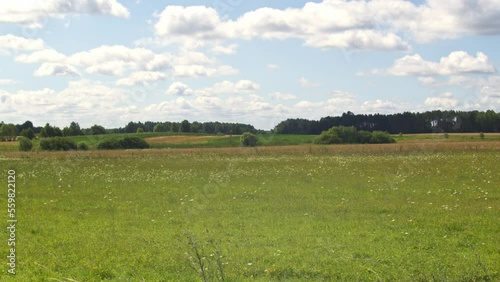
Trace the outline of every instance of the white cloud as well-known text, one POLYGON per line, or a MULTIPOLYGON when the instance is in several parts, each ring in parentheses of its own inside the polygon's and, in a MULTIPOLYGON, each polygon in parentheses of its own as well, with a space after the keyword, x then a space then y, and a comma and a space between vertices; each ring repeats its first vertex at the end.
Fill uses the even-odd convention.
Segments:
POLYGON ((365 112, 372 113, 376 113, 385 112, 383 113, 401 111, 402 109, 401 105, 394 103, 395 102, 384 100, 378 99, 374 101, 365 101, 361 106, 362 111, 365 112))
POLYGON ((301 77, 299 80, 299 82, 300 86, 305 87, 316 87, 321 86, 321 84, 316 82, 313 82, 308 79, 304 77, 301 77))
POLYGON ((454 109, 458 106, 459 102, 457 98, 451 93, 450 92, 446 92, 434 97, 428 97, 425 101, 425 105, 434 109, 441 109, 445 110, 454 109))
POLYGON ((138 72, 131 73, 127 78, 122 78, 117 81, 117 85, 126 85, 130 86, 139 85, 144 85, 148 83, 148 82, 152 82, 156 81, 163 80, 166 78, 166 74, 161 72, 142 71, 138 71, 138 72))
POLYGON ((280 65, 271 63, 267 65, 267 68, 271 70, 275 70, 280 68, 280 65))
POLYGON ((167 6, 158 16, 158 21, 154 26, 156 35, 168 38, 171 43, 187 41, 200 41, 218 39, 224 37, 218 29, 221 25, 220 19, 215 9, 202 6, 190 6, 186 7, 178 6, 167 6))
POLYGON ((55 0, 49 1, 25 0, 21 2, 17 1, 4 1, 0 2, 0 22, 14 23, 33 28, 40 28, 45 25, 50 18, 63 18, 68 15, 76 15, 80 14, 91 15, 106 15, 124 18, 128 18, 130 14, 127 8, 115 0, 55 0))
POLYGON ((30 54, 24 54, 16 56, 15 59, 16 61, 24 63, 33 63, 56 62, 60 62, 66 59, 65 55, 53 49, 43 49, 45 50, 36 51, 30 54))
MULTIPOLYGON (((43 49, 45 45, 42 39, 34 39, 15 36, 11 34, 6 35, 0 35, 0 55, 2 52, 2 50, 6 50, 7 54, 9 53, 9 50, 24 51, 28 50, 30 51, 43 49)), ((11 2, 16 2, 14 1, 8 1, 11 2)))
POLYGON ((79 76, 78 71, 72 66, 67 64, 53 63, 43 63, 34 73, 35 76, 79 76))
POLYGON ((178 65, 174 67, 174 76, 179 77, 193 78, 202 77, 222 76, 227 75, 233 75, 238 73, 238 70, 230 66, 208 66, 193 64, 195 65, 178 65))
POLYGON ((86 71, 90 73, 97 73, 107 75, 121 75, 127 70, 148 70, 148 66, 152 66, 153 62, 156 57, 154 53, 150 50, 142 48, 130 48, 120 45, 109 46, 105 45, 87 51, 79 52, 68 57, 68 62, 74 65, 83 66, 87 67, 86 71))
POLYGON ((258 91, 260 87, 260 85, 252 81, 248 80, 240 80, 235 83, 226 80, 222 82, 214 84, 214 86, 206 90, 207 92, 215 94, 231 94, 252 93, 258 91))
POLYGON ((0 79, 0 85, 9 85, 16 84, 17 82, 17 81, 10 79, 0 79))
POLYGON ((231 44, 227 46, 221 45, 214 46, 211 50, 212 50, 212 52, 219 54, 232 55, 236 53, 236 48, 237 50, 238 46, 237 44, 231 44))
POLYGON ((183 96, 192 95, 194 92, 189 86, 180 82, 173 82, 169 87, 166 92, 168 95, 172 95, 183 96))
POLYGON ((465 35, 500 34, 500 7, 497 0, 484 0, 478 1, 458 0, 451 3, 439 0, 428 0, 421 4, 415 4, 409 1, 399 0, 348 1, 344 0, 324 0, 320 2, 308 2, 301 8, 276 9, 267 7, 247 12, 235 20, 222 19, 215 9, 203 6, 182 7, 178 6, 168 6, 158 16, 155 31, 158 37, 154 40, 163 44, 181 43, 196 47, 226 39, 251 39, 255 38, 276 39, 301 39, 305 45, 317 48, 336 48, 366 50, 411 50, 411 45, 401 36, 420 42, 429 42, 441 39, 457 38, 465 35))
POLYGON ((395 61, 391 68, 384 70, 374 70, 373 73, 378 74, 387 74, 397 76, 407 76, 412 75, 425 77, 437 75, 448 75, 474 73, 493 73, 496 71, 494 67, 490 62, 487 56, 483 52, 478 52, 475 57, 474 57, 463 51, 456 51, 451 53, 447 56, 441 58, 439 62, 426 61, 418 54, 405 56, 395 61))
POLYGON ((268 95, 273 99, 278 100, 283 100, 285 101, 290 100, 294 100, 298 98, 298 97, 292 94, 288 93, 275 92, 268 95))

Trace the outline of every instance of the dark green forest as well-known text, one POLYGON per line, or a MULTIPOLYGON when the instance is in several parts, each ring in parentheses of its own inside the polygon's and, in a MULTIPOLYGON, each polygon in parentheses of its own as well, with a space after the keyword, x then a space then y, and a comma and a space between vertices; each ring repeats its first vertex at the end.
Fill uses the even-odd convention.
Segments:
MULTIPOLYGON (((433 133, 457 133, 480 132, 500 132, 500 114, 492 110, 484 111, 438 111, 418 113, 407 112, 395 114, 355 114, 349 111, 339 116, 328 116, 318 120, 298 119, 288 119, 279 123, 272 131, 277 134, 293 134, 318 135, 331 128, 338 126, 353 127, 361 131, 384 131, 392 134, 433 133)), ((257 130, 253 125, 238 123, 208 122, 190 122, 186 120, 180 122, 154 122, 150 121, 142 122, 130 122, 123 127, 109 129, 97 124, 87 128, 81 128, 77 122, 73 122, 68 126, 61 129, 48 123, 43 126, 35 127, 31 121, 27 121, 22 124, 5 124, 0 121, 0 136, 2 140, 12 140, 19 135, 32 139, 37 135, 43 137, 94 135, 121 133, 152 132, 188 133, 211 134, 228 134, 239 135, 245 132, 255 133, 260 132, 264 134, 265 130, 257 130)))
POLYGON ((354 126, 357 130, 374 131, 386 131, 392 134, 433 133, 448 133, 487 132, 500 132, 500 113, 495 113, 492 109, 484 112, 478 111, 431 111, 420 113, 416 113, 406 112, 402 113, 385 115, 381 114, 368 115, 364 114, 355 114, 351 112, 344 113, 340 116, 329 117, 325 117, 318 120, 296 119, 288 119, 279 123, 274 129, 274 132, 280 134, 305 134, 316 135, 335 126, 354 126))

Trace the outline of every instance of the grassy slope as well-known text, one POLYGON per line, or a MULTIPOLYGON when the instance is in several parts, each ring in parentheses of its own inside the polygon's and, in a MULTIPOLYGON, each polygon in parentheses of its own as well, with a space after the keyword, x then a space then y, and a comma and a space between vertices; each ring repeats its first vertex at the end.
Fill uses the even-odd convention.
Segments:
MULTIPOLYGON (((287 279, 339 281, 368 280, 450 280, 499 279, 500 257, 498 246, 500 203, 498 164, 499 151, 471 152, 417 152, 401 155, 360 154, 336 155, 224 155, 211 153, 150 155, 122 157, 74 157, 0 160, 0 171, 16 168, 18 183, 18 281, 28 281, 71 278, 80 281, 120 280, 147 281, 196 281, 199 275, 191 268, 187 254, 192 253, 184 233, 192 232, 207 251, 205 260, 211 267, 210 244, 205 243, 206 238, 214 239, 215 245, 221 248, 227 278, 238 281, 248 280, 275 281, 287 279)), ((8 235, 5 228, 0 234, 6 239, 8 235)))

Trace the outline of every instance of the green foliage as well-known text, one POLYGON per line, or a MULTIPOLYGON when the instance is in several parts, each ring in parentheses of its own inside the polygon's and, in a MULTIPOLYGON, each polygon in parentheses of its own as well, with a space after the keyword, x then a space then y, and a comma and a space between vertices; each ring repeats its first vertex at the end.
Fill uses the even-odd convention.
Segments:
POLYGON ((480 132, 480 139, 484 139, 485 138, 485 134, 482 132, 480 132))
POLYGON ((376 144, 391 143, 395 143, 396 141, 391 137, 389 133, 381 131, 374 131, 369 142, 370 143, 376 144))
POLYGON ((257 144, 257 138, 255 134, 248 132, 244 132, 240 138, 240 143, 244 146, 248 146, 255 147, 257 144))
POLYGON ((31 150, 33 147, 32 141, 28 138, 23 136, 19 138, 19 150, 22 151, 31 151, 31 150))
POLYGON ((46 124, 41 130, 40 136, 44 138, 53 137, 62 137, 63 135, 63 133, 60 128, 56 127, 57 126, 52 126, 48 123, 46 123, 46 124))
POLYGON ((42 150, 53 151, 63 151, 76 150, 77 146, 75 142, 71 139, 67 137, 52 137, 50 138, 45 138, 41 140, 40 141, 39 145, 42 150))
POLYGON ((449 134, 447 133, 445 133, 444 136, 445 139, 448 139, 449 138, 449 134))
POLYGON ((180 125, 179 131, 182 132, 190 132, 190 124, 188 120, 183 120, 180 125))
POLYGON ((90 129, 90 134, 93 135, 102 135, 107 133, 105 128, 103 126, 99 125, 93 125, 90 129))
POLYGON ((143 133, 144 131, 145 130, 141 127, 139 127, 138 129, 137 127, 136 133, 143 133))
POLYGON ((97 149, 102 150, 128 149, 145 149, 150 148, 149 144, 143 139, 139 137, 124 136, 126 137, 116 138, 112 138, 104 140, 98 143, 97 144, 97 149))
POLYGON ((77 149, 83 151, 89 150, 89 148, 87 144, 88 143, 83 142, 79 142, 77 146, 77 149))
POLYGON ((17 136, 17 130, 15 125, 13 124, 2 124, 0 127, 0 139, 3 141, 15 141, 15 140, 17 136))
POLYGON ((63 129, 63 135, 66 136, 76 136, 83 135, 83 133, 78 123, 74 122, 71 122, 70 126, 63 129))
POLYGON ((394 143, 395 141, 387 132, 379 131, 370 132, 362 130, 358 132, 355 127, 349 127, 340 126, 334 127, 324 132, 313 140, 315 144, 352 144, 359 143, 363 144, 370 143, 394 143))
MULTIPOLYGON (((186 254, 192 267, 204 282, 213 281, 225 281, 225 263, 224 265, 221 249, 212 237, 205 240, 199 240, 195 234, 189 232, 185 234, 189 248, 186 254)), ((208 229, 207 234, 208 236, 208 229)))
POLYGON ((35 138, 36 137, 34 131, 30 128, 26 129, 23 129, 20 134, 22 136, 27 138, 31 140, 35 138))

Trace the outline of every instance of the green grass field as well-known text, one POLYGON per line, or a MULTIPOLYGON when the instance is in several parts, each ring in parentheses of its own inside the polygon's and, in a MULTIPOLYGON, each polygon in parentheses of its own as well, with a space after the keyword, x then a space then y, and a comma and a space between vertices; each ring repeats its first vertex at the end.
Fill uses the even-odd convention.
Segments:
MULTIPOLYGON (((499 152, 497 148, 457 151, 429 149, 399 153, 351 152, 333 154, 307 153, 261 153, 257 150, 243 150, 238 153, 224 153, 218 150, 188 153, 169 150, 124 155, 119 151, 99 156, 90 152, 10 155, 0 156, 0 166, 6 188, 8 169, 16 170, 17 258, 16 277, 7 275, 8 264, 2 263, 1 281, 202 281, 202 276, 213 282, 221 275, 228 281, 498 281, 500 265, 499 237, 500 225, 499 152), (201 274, 197 253, 205 269, 201 274)), ((6 263, 8 231, 3 227, 3 256, 6 263)))

